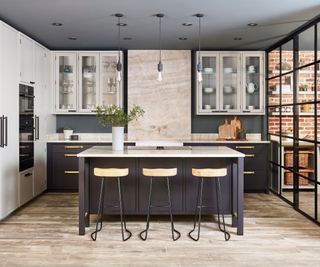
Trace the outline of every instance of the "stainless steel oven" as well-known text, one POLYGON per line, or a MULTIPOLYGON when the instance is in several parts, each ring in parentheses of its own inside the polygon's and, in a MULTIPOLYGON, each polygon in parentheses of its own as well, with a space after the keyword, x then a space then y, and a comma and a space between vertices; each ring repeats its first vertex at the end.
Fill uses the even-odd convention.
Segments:
POLYGON ((35 130, 34 123, 34 89, 33 87, 20 84, 19 87, 19 170, 22 171, 34 167, 34 128, 35 130))

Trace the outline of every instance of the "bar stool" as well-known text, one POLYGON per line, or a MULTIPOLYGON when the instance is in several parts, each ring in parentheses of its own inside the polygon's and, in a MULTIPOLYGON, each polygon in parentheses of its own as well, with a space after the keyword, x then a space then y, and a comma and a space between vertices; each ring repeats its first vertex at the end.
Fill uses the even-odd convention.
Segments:
POLYGON ((192 175, 199 178, 197 200, 195 211, 194 224, 193 229, 188 233, 189 237, 195 241, 198 241, 200 237, 201 212, 203 207, 210 207, 208 206, 203 206, 202 203, 203 186, 204 182, 204 178, 210 179, 211 178, 215 178, 216 190, 217 211, 218 215, 218 222, 219 230, 223 232, 225 237, 225 241, 228 241, 230 238, 230 234, 226 231, 224 215, 222 212, 223 228, 221 228, 220 217, 220 203, 222 203, 222 198, 220 182, 220 177, 223 177, 227 175, 227 168, 218 168, 196 169, 192 168, 192 175), (196 221, 197 215, 199 216, 198 221, 198 233, 196 238, 193 237, 192 234, 195 230, 196 226, 196 221), (197 214, 198 209, 199 213, 197 214))
POLYGON ((109 205, 115 207, 120 207, 121 226, 122 236, 122 240, 125 241, 129 239, 133 235, 126 227, 126 222, 124 213, 123 200, 123 195, 121 185, 121 181, 120 177, 124 177, 128 175, 129 171, 128 168, 94 168, 94 175, 101 178, 100 195, 99 197, 98 212, 96 224, 96 229, 91 235, 92 241, 96 241, 98 232, 101 231, 102 227, 103 208, 104 204, 105 184, 105 179, 117 178, 118 187, 119 201, 119 206, 115 206, 109 205), (128 235, 125 239, 124 235, 124 230, 128 235), (99 223, 99 215, 100 217, 100 227, 98 227, 99 223))
POLYGON ((146 229, 140 233, 140 237, 144 242, 147 238, 148 230, 149 230, 150 216, 150 209, 154 207, 168 207, 169 209, 171 224, 172 237, 173 241, 175 241, 179 239, 181 235, 180 232, 175 229, 174 226, 172 211, 172 207, 170 190, 170 186, 169 177, 176 176, 177 174, 177 168, 171 168, 167 169, 159 168, 153 169, 143 168, 142 172, 144 176, 150 177, 149 198, 148 203, 147 220, 146 229), (157 206, 151 205, 152 195, 153 179, 154 177, 161 178, 166 178, 167 189, 168 197, 168 205, 164 206, 157 206), (176 233, 177 237, 174 236, 174 233, 176 233), (144 232, 145 236, 143 237, 144 232))

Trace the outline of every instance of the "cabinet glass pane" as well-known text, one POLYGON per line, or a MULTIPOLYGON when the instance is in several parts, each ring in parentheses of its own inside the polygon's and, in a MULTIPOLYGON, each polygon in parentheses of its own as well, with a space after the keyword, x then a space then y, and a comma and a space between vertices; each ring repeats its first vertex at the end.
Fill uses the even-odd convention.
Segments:
POLYGON ((109 106, 113 104, 119 105, 120 104, 118 100, 120 95, 120 92, 119 92, 121 84, 117 81, 117 77, 116 66, 118 60, 118 56, 116 55, 102 55, 101 58, 100 82, 101 104, 103 106, 109 106))
POLYGON ((88 110, 95 109, 97 104, 97 70, 97 64, 98 64, 96 56, 81 56, 80 61, 81 59, 81 75, 80 80, 81 78, 82 91, 81 89, 82 93, 81 100, 82 98, 81 107, 82 109, 86 109, 88 110))
POLYGON ((302 32, 302 33, 298 35, 299 39, 299 66, 302 66, 312 62, 314 62, 315 58, 314 59, 315 54, 314 52, 315 48, 314 44, 315 28, 314 26, 302 32))
POLYGON ((293 104, 293 73, 290 73, 281 77, 281 93, 282 91, 281 100, 283 105, 286 104, 293 104))
POLYGON ((70 110, 76 110, 76 74, 76 57, 74 56, 60 56, 58 57, 59 65, 59 109, 70 110))
POLYGON ((260 88, 261 78, 261 74, 260 57, 256 56, 247 56, 245 59, 245 104, 244 109, 248 111, 259 110, 261 107, 261 100, 260 102, 262 88, 260 88))
POLYGON ((217 59, 218 58, 214 57, 203 56, 202 59, 203 73, 202 78, 203 76, 203 80, 200 86, 201 86, 200 96, 201 96, 202 109, 207 110, 214 110, 218 109, 217 102, 218 98, 217 93, 217 59))
POLYGON ((239 95, 238 86, 238 57, 234 56, 223 56, 222 59, 222 92, 223 96, 222 109, 227 111, 231 110, 235 110, 238 109, 238 93, 239 95))

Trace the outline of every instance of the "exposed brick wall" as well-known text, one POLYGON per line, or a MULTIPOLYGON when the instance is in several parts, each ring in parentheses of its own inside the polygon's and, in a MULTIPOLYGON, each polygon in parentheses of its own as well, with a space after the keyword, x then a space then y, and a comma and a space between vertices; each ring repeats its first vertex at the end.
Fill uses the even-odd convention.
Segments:
MULTIPOLYGON (((298 74, 298 91, 299 89, 298 100, 300 103, 314 101, 314 94, 311 93, 315 91, 314 78, 314 66, 306 67, 298 74)), ((280 123, 282 124, 282 134, 289 133, 293 128, 293 120, 292 116, 283 115, 281 122, 279 117, 273 112, 278 112, 279 108, 269 108, 269 133, 279 133, 280 123)), ((312 116, 300 116, 299 125, 299 136, 314 139, 314 122, 315 118, 312 116)), ((280 94, 275 92, 279 91, 280 78, 276 78, 269 80, 268 97, 269 105, 276 105, 280 104, 280 94)), ((286 89, 288 91, 282 94, 282 104, 289 104, 293 103, 293 95, 290 91, 292 88, 292 74, 282 76, 282 81, 283 93, 286 89)), ((280 51, 274 51, 269 54, 269 77, 278 75, 280 67, 279 61, 280 51)), ((307 51, 299 51, 299 63, 302 65, 314 61, 313 52, 307 51)), ((282 54, 282 60, 288 69, 293 66, 293 56, 292 51, 284 51, 282 54)), ((309 105, 305 104, 300 106, 300 112, 314 113, 314 105, 309 105)), ((317 99, 320 100, 320 75, 318 75, 316 88, 317 92, 317 99)), ((317 107, 318 117, 318 131, 320 135, 320 103, 317 107)), ((292 112, 292 107, 287 108, 283 108, 283 112, 292 112)), ((317 71, 319 70, 319 66, 317 66, 317 71)))

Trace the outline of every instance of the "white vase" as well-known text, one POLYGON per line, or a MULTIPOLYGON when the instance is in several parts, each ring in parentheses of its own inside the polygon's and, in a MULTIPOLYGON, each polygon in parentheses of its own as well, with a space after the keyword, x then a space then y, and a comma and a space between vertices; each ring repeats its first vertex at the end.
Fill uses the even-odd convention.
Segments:
POLYGON ((112 150, 117 151, 123 151, 124 149, 124 127, 112 127, 112 150))
POLYGON ((73 135, 73 130, 64 130, 64 139, 66 140, 70 140, 71 138, 72 133, 73 135))

